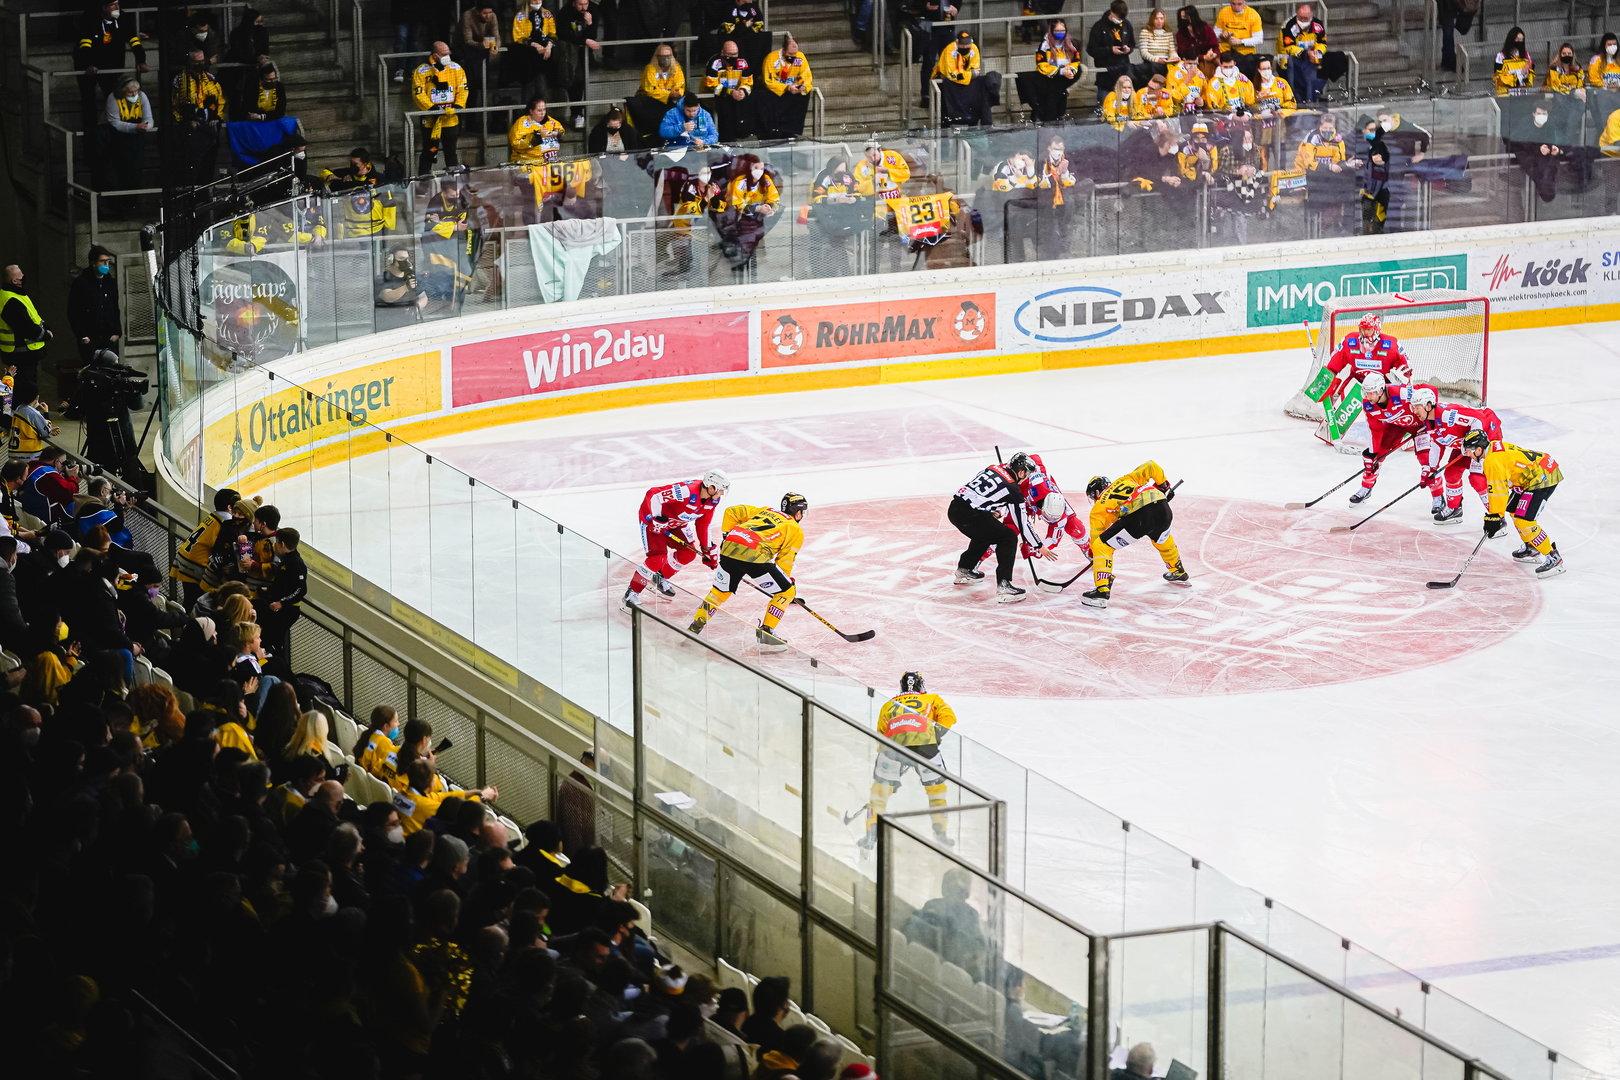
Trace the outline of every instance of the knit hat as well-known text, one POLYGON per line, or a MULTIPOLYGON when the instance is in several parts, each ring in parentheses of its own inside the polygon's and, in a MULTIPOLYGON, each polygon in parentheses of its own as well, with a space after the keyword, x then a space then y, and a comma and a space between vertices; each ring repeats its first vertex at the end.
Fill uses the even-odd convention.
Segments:
POLYGON ((870 1066, 864 1062, 858 1062, 845 1067, 840 1073, 838 1080, 878 1080, 878 1076, 870 1066))

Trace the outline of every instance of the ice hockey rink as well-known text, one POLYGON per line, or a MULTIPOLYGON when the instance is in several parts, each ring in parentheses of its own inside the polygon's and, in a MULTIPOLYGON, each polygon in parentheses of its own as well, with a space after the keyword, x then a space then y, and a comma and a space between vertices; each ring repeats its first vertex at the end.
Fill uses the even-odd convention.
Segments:
MULTIPOLYGON (((435 440, 423 449, 620 553, 639 551, 635 512, 644 489, 723 464, 735 480, 727 501, 772 505, 789 489, 809 497, 805 547, 797 568, 802 595, 847 629, 877 628, 875 641, 848 645, 796 610, 782 626, 793 645, 889 693, 903 670, 917 669, 958 708, 961 731, 1164 838, 1587 1066, 1620 1075, 1620 706, 1620 473, 1610 435, 1620 389, 1620 324, 1492 334, 1490 396, 1511 441, 1555 454, 1567 476, 1541 518, 1567 559, 1569 573, 1545 582, 1509 558, 1514 533, 1488 542, 1455 591, 1427 591, 1423 581, 1453 575, 1479 536, 1481 509, 1470 492, 1463 526, 1435 528, 1422 491, 1352 534, 1333 533, 1413 485, 1417 470, 1409 453, 1389 462, 1369 504, 1348 507, 1349 485, 1309 511, 1284 511, 1284 502, 1313 498, 1360 467, 1280 411, 1305 370, 1304 348, 1277 352, 662 405, 545 420, 435 440), (1080 587, 997 606, 991 586, 953 587, 950 572, 964 541, 944 518, 949 497, 999 446, 1038 451, 1075 502, 1091 474, 1119 475, 1151 457, 1181 481, 1174 528, 1194 587, 1171 589, 1147 544, 1120 552, 1112 607, 1100 612, 1079 604, 1080 587)), ((707 633, 748 653, 763 598, 739 594, 707 633)), ((658 610, 683 624, 693 600, 685 593, 658 610)), ((1065 579, 1079 566, 1072 549, 1043 576, 1065 579)), ((699 564, 676 583, 700 595, 706 578, 699 564)))

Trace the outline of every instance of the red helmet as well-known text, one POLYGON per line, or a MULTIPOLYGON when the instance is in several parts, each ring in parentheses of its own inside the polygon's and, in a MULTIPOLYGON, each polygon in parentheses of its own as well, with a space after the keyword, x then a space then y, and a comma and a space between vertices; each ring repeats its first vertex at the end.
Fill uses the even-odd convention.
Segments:
POLYGON ((1376 313, 1369 312, 1363 315, 1359 321, 1359 333, 1362 338, 1376 338, 1381 333, 1381 316, 1376 313))

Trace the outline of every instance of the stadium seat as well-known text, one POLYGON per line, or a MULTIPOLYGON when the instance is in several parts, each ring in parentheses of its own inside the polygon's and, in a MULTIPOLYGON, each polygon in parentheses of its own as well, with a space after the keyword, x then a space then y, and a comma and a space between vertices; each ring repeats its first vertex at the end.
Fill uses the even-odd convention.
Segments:
POLYGON ((352 749, 358 741, 360 734, 359 726, 355 720, 340 710, 333 710, 332 722, 334 739, 346 750, 352 749))
POLYGON ((788 1003, 788 1015, 784 1027, 799 1025, 806 1023, 806 1018, 805 1014, 797 1003, 790 1000, 788 1003))
POLYGON ((840 1047, 842 1054, 838 1064, 840 1072, 849 1065, 857 1063, 865 1063, 871 1066, 875 1066, 875 1059, 865 1056, 860 1047, 844 1036, 835 1034, 833 1037, 840 1047))
POLYGON ((632 897, 627 899, 628 903, 636 909, 641 930, 649 938, 653 937, 651 910, 642 902, 632 897))
POLYGON ((717 958, 716 963, 718 984, 721 989, 734 988, 746 991, 749 989, 745 973, 722 958, 717 958))
POLYGON ((814 1028, 819 1032, 824 1035, 830 1036, 832 1033, 830 1027, 818 1017, 813 1014, 805 1014, 804 1019, 805 1023, 814 1028))

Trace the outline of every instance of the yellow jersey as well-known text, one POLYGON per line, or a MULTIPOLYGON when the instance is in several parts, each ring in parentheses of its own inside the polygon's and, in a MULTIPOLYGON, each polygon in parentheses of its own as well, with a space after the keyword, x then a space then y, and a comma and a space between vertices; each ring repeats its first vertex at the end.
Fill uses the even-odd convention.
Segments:
POLYGON ((1587 80, 1592 87, 1600 87, 1613 90, 1620 90, 1620 59, 1601 55, 1593 57, 1587 68, 1587 80))
POLYGON ((397 775, 397 757, 398 747, 385 733, 379 730, 371 733, 361 754, 358 763, 362 769, 393 786, 397 775))
POLYGON ((879 734, 898 744, 913 748, 937 745, 944 734, 952 729, 957 719, 956 714, 940 695, 929 693, 902 693, 888 700, 880 710, 877 725, 879 734))
POLYGON ((639 92, 664 105, 679 101, 685 95, 686 83, 684 72, 678 64, 672 64, 668 70, 661 68, 655 61, 644 66, 639 88, 639 92))
POLYGON ((423 794, 412 788, 407 787, 402 790, 397 789, 392 793, 391 802, 399 816, 403 832, 408 836, 422 829, 437 812, 447 798, 456 797, 475 802, 481 801, 477 792, 460 790, 452 792, 447 790, 423 794))
POLYGON ((746 563, 775 563, 783 573, 791 575, 793 565, 804 541, 801 524, 788 515, 774 509, 740 504, 726 508, 723 515, 723 535, 718 554, 746 563))
POLYGON ((533 16, 529 7, 520 8, 513 20, 511 31, 511 42, 516 45, 524 44, 534 37, 554 41, 556 37, 555 17, 549 9, 542 6, 533 16))
POLYGON ((890 200, 889 205, 894 212, 896 232, 908 239, 929 244, 937 243, 951 228, 961 211, 961 205, 950 191, 913 196, 903 196, 890 200))
POLYGON ((790 59, 784 57, 782 50, 778 49, 768 54, 763 61, 763 77, 768 90, 778 96, 784 95, 792 85, 802 87, 803 93, 810 94, 813 88, 813 77, 808 59, 802 52, 790 59))
POLYGON ((453 60, 445 59, 437 69, 432 63, 423 63, 416 68, 412 75, 412 95, 416 111, 443 110, 439 115, 420 118, 424 124, 437 124, 443 127, 457 126, 460 122, 452 110, 465 107, 468 99, 468 89, 465 70, 453 60))
POLYGON ((1188 65, 1177 64, 1170 67, 1166 82, 1172 102, 1177 110, 1196 109, 1205 107, 1208 90, 1208 81, 1196 64, 1188 65))
POLYGON ((560 154, 560 140, 564 131, 563 125, 554 117, 549 115, 543 120, 537 122, 525 112, 511 125, 508 136, 510 164, 533 165, 555 161, 560 154))
POLYGON ((1256 39, 1262 34, 1262 23, 1260 15, 1253 8, 1245 7, 1244 11, 1238 13, 1228 4, 1216 12, 1214 25, 1218 33, 1224 30, 1229 36, 1229 40, 1222 42, 1223 46, 1240 55, 1255 54, 1259 43, 1256 39))
POLYGON ((218 538, 222 524, 230 516, 228 512, 216 511, 207 516, 178 547, 175 561, 170 570, 170 576, 181 583, 198 584, 207 570, 213 548, 218 538))
POLYGON ((1564 479, 1560 466, 1552 456, 1539 451, 1524 449, 1514 444, 1504 443, 1501 450, 1487 451, 1482 465, 1487 485, 1488 513, 1503 514, 1515 491, 1529 491, 1551 488, 1564 479))
POLYGON ((931 77, 938 78, 963 86, 969 85, 982 68, 982 60, 978 46, 974 43, 966 57, 962 56, 953 41, 942 51, 933 69, 931 77))
POLYGON ((1534 89, 1535 73, 1533 61, 1526 57, 1505 57, 1498 53, 1493 81, 1496 95, 1501 96, 1527 92, 1534 89))
POLYGON ((1233 80, 1227 81, 1218 74, 1209 80, 1206 88, 1205 105, 1210 109, 1216 111, 1225 111, 1234 110, 1239 106, 1250 109, 1254 107, 1256 100, 1254 84, 1246 77, 1240 74, 1233 80))
POLYGON ((1089 524, 1092 536, 1099 536, 1121 518, 1155 502, 1163 501, 1165 496, 1159 485, 1166 484, 1166 478, 1160 466, 1154 461, 1148 461, 1131 472, 1115 480, 1093 504, 1090 515, 1089 524))
POLYGON ((1572 71, 1565 71, 1556 65, 1548 70, 1545 85, 1546 90, 1562 94, 1571 94, 1574 90, 1584 87, 1586 80, 1586 74, 1581 69, 1577 68, 1572 71))

